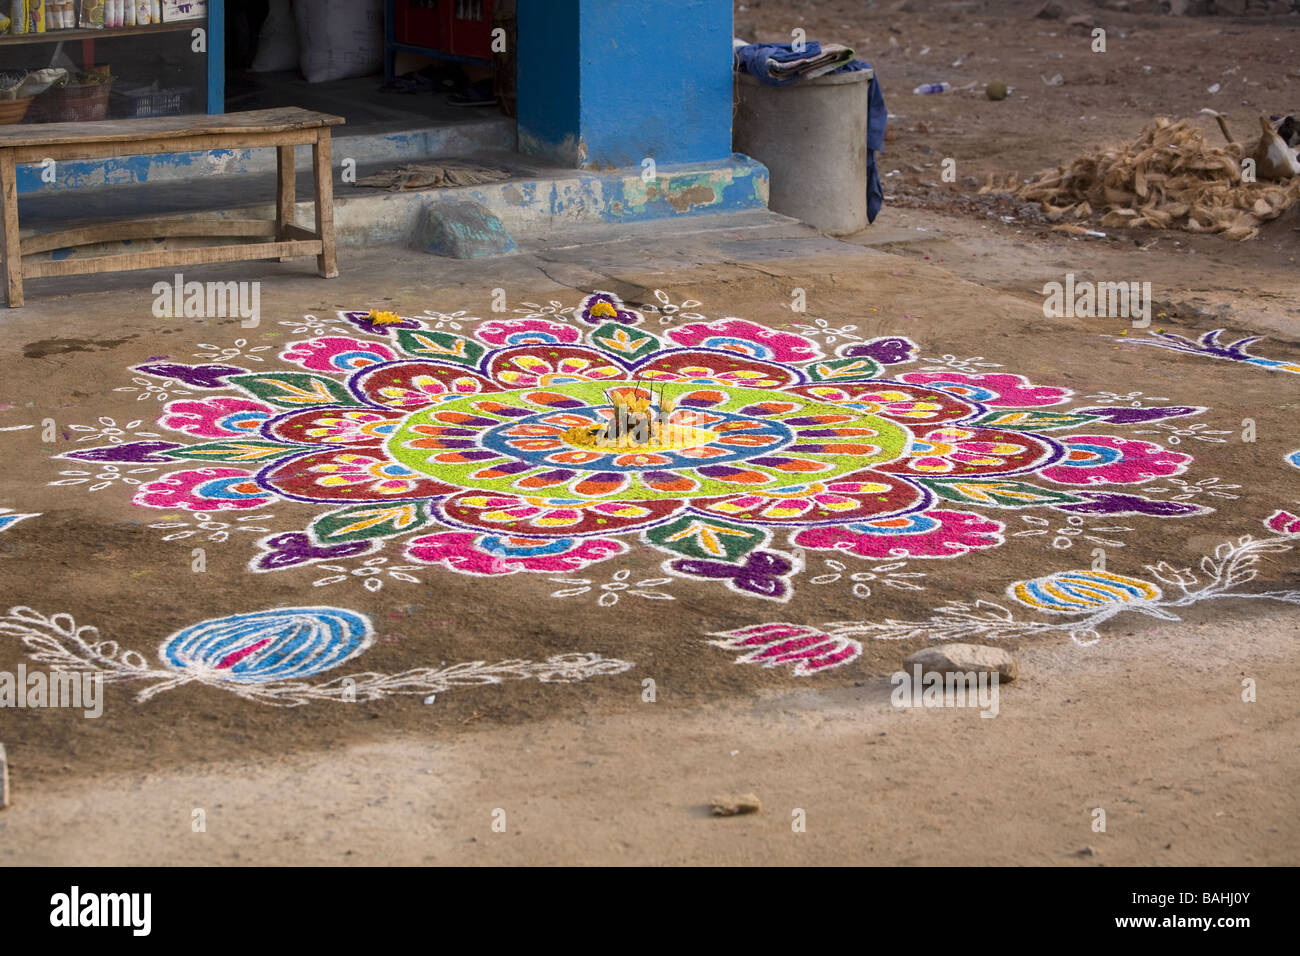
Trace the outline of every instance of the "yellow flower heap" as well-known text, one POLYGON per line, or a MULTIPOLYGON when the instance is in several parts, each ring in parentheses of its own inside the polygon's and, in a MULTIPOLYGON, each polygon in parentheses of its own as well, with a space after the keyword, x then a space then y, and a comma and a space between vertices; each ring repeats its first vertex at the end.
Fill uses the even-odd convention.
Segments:
POLYGON ((368 314, 369 321, 374 325, 387 325, 398 324, 403 320, 396 312, 375 310, 371 309, 368 314))
POLYGON ((653 392, 636 387, 611 388, 607 393, 611 401, 612 414, 606 423, 571 427, 564 435, 564 440, 574 446, 591 449, 605 447, 633 447, 647 451, 690 447, 712 438, 711 433, 671 421, 676 402, 666 398, 660 400, 657 414, 652 406, 653 392))

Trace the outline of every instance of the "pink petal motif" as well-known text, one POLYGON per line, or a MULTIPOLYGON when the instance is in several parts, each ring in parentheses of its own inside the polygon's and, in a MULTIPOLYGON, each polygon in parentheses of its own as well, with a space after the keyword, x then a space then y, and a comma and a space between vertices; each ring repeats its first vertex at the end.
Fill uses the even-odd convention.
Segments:
POLYGON ((972 513, 937 509, 919 513, 847 525, 809 528, 798 533, 793 541, 796 545, 811 549, 844 551, 863 558, 878 559, 899 557, 918 558, 953 558, 973 551, 998 547, 1004 543, 1003 523, 972 513))
POLYGON ((710 636, 720 638, 707 643, 724 649, 742 651, 734 662, 759 664, 767 668, 792 664, 794 676, 808 676, 843 665, 859 657, 862 651, 862 643, 849 638, 832 636, 805 626, 779 622, 752 626, 730 631, 714 632, 710 636))
POLYGON ((344 447, 313 452, 285 459, 268 466, 261 476, 262 483, 282 496, 310 502, 338 502, 397 501, 441 496, 455 490, 454 486, 411 471, 373 447, 344 447))
POLYGON ((204 438, 221 438, 235 436, 245 436, 257 432, 263 422, 278 412, 267 405, 243 398, 222 397, 200 400, 177 400, 167 404, 158 420, 159 426, 204 438))
POLYGON ((1278 533, 1288 535, 1300 534, 1300 517, 1283 510, 1278 510, 1264 522, 1269 529, 1278 533))
POLYGON ((581 334, 578 329, 561 323, 538 318, 483 322, 477 326, 474 333, 477 338, 493 346, 510 346, 534 344, 570 344, 578 341, 581 334))
POLYGON ((1058 387, 1033 385, 1024 376, 1006 373, 996 373, 973 375, 954 372, 908 372, 898 377, 902 382, 933 387, 965 399, 982 403, 994 407, 1024 408, 1057 405, 1072 396, 1071 390, 1058 387))
POLYGON ((275 497, 256 485, 252 473, 236 468, 202 468, 175 472, 142 486, 132 499, 133 503, 140 506, 165 509, 177 508, 197 512, 207 512, 258 508, 270 502, 275 497))
POLYGON ((613 539, 547 539, 477 534, 470 532, 445 532, 422 536, 411 541, 406 550, 406 557, 428 564, 439 564, 451 570, 471 575, 502 575, 520 572, 561 573, 578 571, 592 564, 628 552, 628 545, 613 539))
POLYGON ((1067 454, 1056 464, 1043 469, 1038 474, 1057 483, 1074 485, 1137 484, 1156 478, 1182 474, 1193 460, 1192 456, 1168 450, 1158 444, 1103 435, 1073 435, 1063 440, 1067 454))
POLYGON ((446 363, 419 361, 405 361, 364 370, 352 377, 350 385, 354 392, 368 402, 385 407, 413 411, 438 403, 445 396, 465 396, 500 391, 500 387, 465 367, 446 363))
POLYGON ((673 329, 667 333, 671 339, 683 346, 726 350, 750 357, 781 362, 802 362, 824 357, 813 341, 793 333, 779 332, 741 319, 725 319, 709 323, 694 323, 673 329))
POLYGON ((287 362, 312 370, 334 373, 349 373, 366 366, 395 360, 396 356, 392 350, 383 345, 354 338, 338 336, 326 336, 318 338, 289 343, 279 357, 287 362))
POLYGON ((272 440, 294 443, 325 445, 376 446, 382 444, 395 430, 404 416, 401 410, 332 406, 307 408, 281 413, 265 427, 264 434, 272 440))

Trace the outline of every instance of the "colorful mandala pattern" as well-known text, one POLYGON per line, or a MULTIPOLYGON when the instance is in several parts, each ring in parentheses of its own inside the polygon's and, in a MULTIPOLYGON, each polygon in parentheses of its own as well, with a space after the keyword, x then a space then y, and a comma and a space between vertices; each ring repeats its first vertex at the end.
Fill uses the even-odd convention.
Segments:
MULTIPOLYGON (((1153 500, 1138 493, 1143 483, 1185 473, 1192 456, 1107 432, 1124 425, 1092 410, 1070 410, 1070 390, 1032 383, 1018 374, 906 369, 920 350, 898 337, 843 345, 832 355, 811 339, 734 318, 649 332, 640 312, 599 291, 573 309, 542 317, 481 321, 468 336, 437 330, 415 317, 374 325, 361 310, 340 315, 357 333, 292 341, 280 353, 283 369, 253 372, 231 365, 140 365, 133 372, 172 379, 213 395, 169 402, 157 421, 170 440, 119 444, 62 455, 89 461, 174 462, 178 469, 140 486, 132 501, 143 507, 209 512, 258 508, 284 499, 320 506, 309 527, 263 538, 249 568, 262 573, 373 550, 385 539, 399 539, 406 559, 476 576, 569 572, 627 553, 631 540, 665 553, 664 570, 672 575, 722 583, 738 594, 788 601, 808 550, 845 552, 869 560, 960 557, 1003 545, 1006 509, 1052 509, 1072 514, 1142 514, 1164 518, 1204 513, 1206 507, 1153 500), (610 420, 610 391, 638 385, 672 397, 668 421, 687 437, 669 447, 589 447, 565 437, 610 420)), ((1147 410, 1146 419, 1187 414, 1183 406, 1147 410)))

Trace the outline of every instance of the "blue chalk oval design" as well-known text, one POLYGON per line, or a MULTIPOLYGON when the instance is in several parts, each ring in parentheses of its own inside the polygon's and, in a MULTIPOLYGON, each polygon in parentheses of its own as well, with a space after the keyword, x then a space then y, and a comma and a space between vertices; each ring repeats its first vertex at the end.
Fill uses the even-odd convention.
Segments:
POLYGON ((305 677, 325 671, 362 652, 371 644, 374 631, 368 618, 353 611, 327 607, 280 608, 241 614, 201 622, 179 631, 162 643, 159 652, 165 664, 204 680, 248 684, 258 684, 305 677))

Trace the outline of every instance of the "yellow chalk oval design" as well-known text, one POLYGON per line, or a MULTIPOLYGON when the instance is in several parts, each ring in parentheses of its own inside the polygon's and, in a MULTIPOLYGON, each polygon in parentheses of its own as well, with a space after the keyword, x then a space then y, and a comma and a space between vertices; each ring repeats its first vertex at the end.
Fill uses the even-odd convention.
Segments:
POLYGON ((1160 589, 1147 581, 1107 572, 1080 570, 1057 573, 1013 584, 1009 589, 1011 596, 1025 605, 1053 613, 1074 614, 1098 610, 1107 606, 1159 600, 1162 595, 1160 589))

